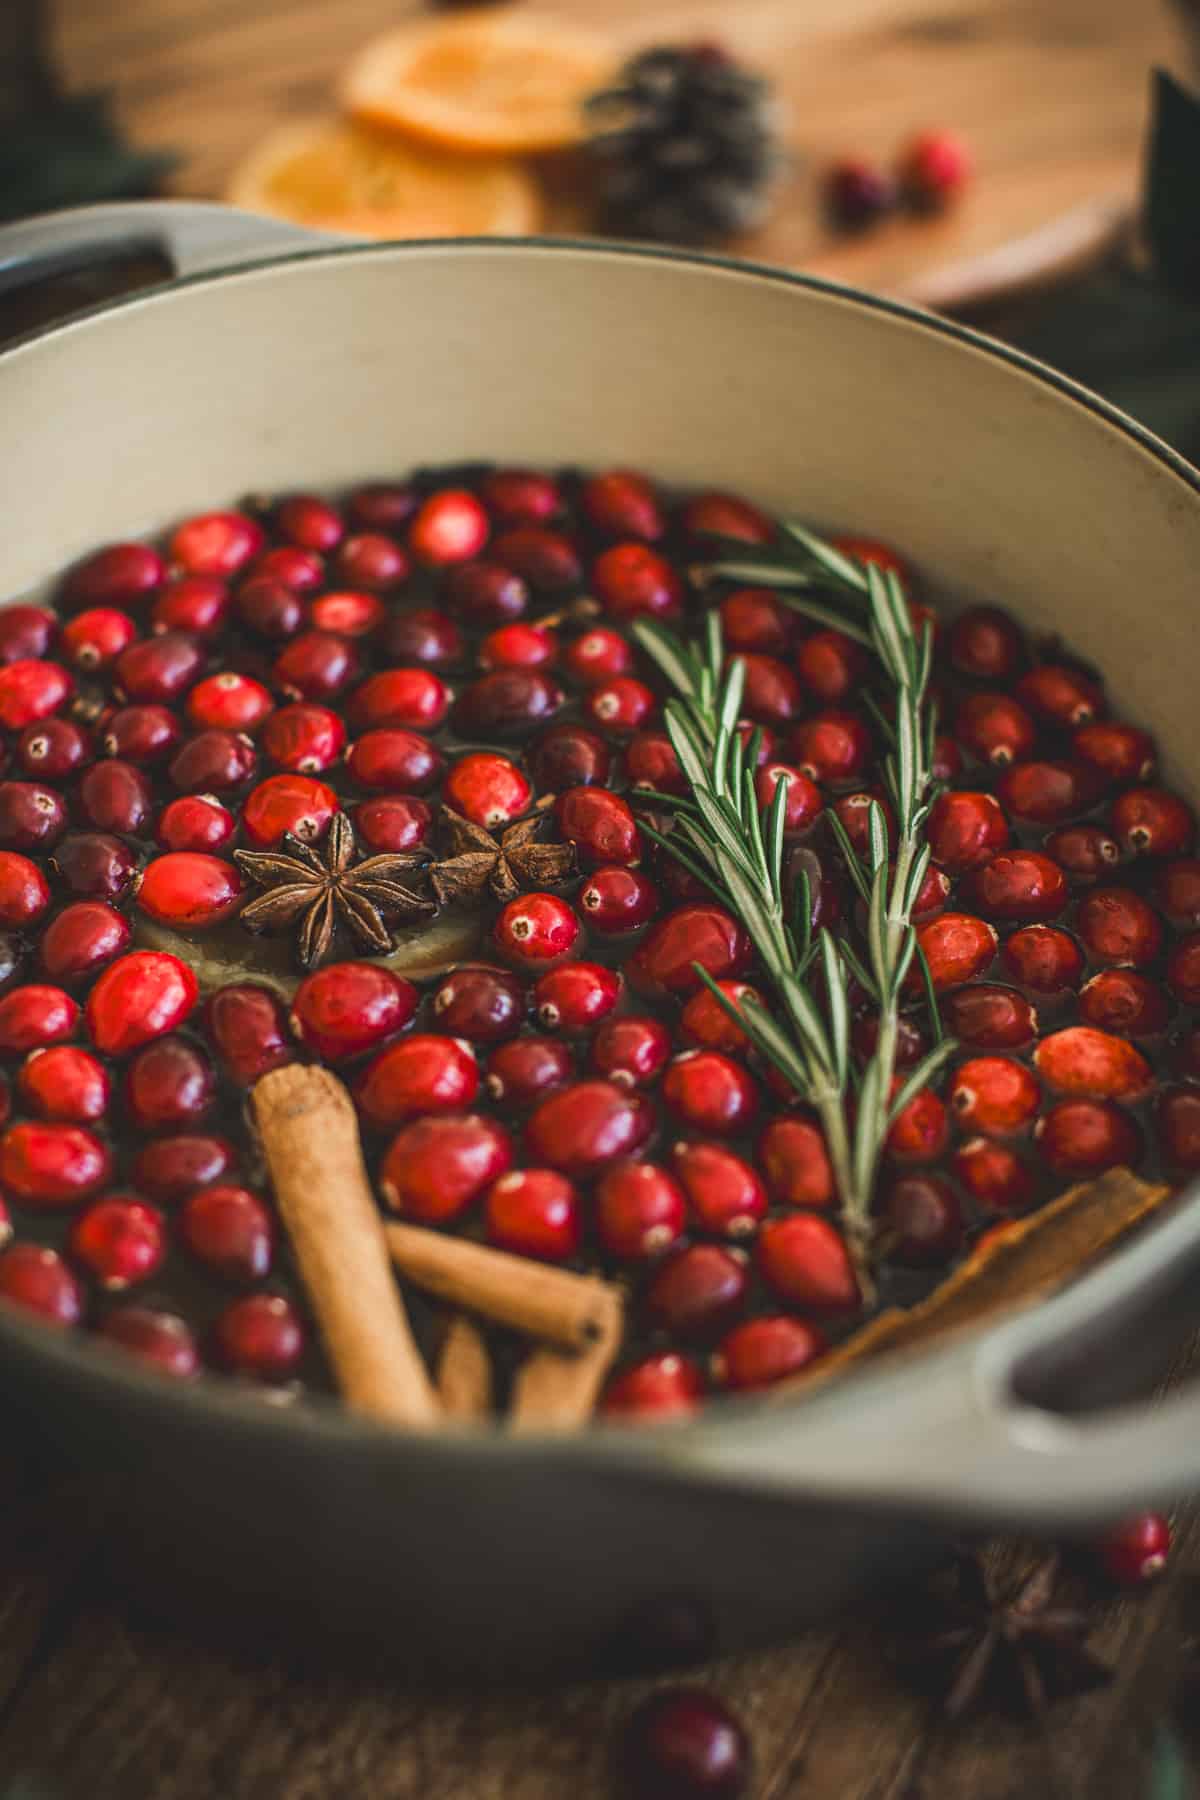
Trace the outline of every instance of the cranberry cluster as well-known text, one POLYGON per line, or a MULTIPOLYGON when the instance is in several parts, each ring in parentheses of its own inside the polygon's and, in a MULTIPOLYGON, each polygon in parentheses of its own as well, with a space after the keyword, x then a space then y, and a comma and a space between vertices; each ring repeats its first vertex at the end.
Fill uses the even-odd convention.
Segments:
MULTIPOLYGON (((307 494, 186 519, 165 543, 109 545, 67 572, 50 607, 19 602, 0 611, 0 1056, 6 1059, 0 1158, 0 1295, 64 1326, 82 1325, 178 1377, 208 1365, 267 1382, 324 1378, 244 1118, 244 1088, 297 1054, 329 1061, 351 1085, 382 1204, 414 1220, 471 1232, 522 1256, 608 1267, 635 1288, 629 1346, 604 1403, 613 1414, 688 1413, 711 1387, 759 1388, 803 1368, 864 1316, 820 1129, 697 978, 697 962, 734 998, 764 989, 745 930, 642 831, 670 818, 638 795, 687 792, 661 717, 662 688, 625 631, 638 616, 686 626, 701 599, 687 572, 720 537, 767 544, 774 525, 734 496, 668 497, 641 475, 468 468, 358 488, 338 504, 307 494), (575 846, 580 872, 559 886, 486 901, 491 958, 417 985, 344 942, 299 984, 289 1014, 273 986, 240 980, 202 995, 188 961, 151 943, 149 925, 212 941, 233 932, 245 897, 233 850, 322 843, 338 810, 349 815, 363 853, 441 853, 440 804, 496 837, 541 802, 554 835, 575 846)), ((1200 921, 1192 810, 1154 780, 1156 749, 1146 732, 1108 718, 1096 675, 1060 651, 1031 646, 1007 614, 974 606, 940 634, 938 775, 948 784, 928 822, 934 861, 917 904, 919 939, 945 1024, 962 1049, 943 1081, 912 1098, 891 1130, 877 1215, 882 1299, 915 1300, 991 1221, 1033 1206, 1068 1182, 1150 1154, 1174 1176, 1200 1166, 1200 921)), ((766 587, 729 592, 719 605, 727 645, 746 659, 745 729, 761 728, 757 789, 765 805, 786 770, 789 865, 808 874, 816 923, 859 925, 826 812, 861 846, 881 778, 866 653, 834 629, 811 630, 766 587)), ((916 972, 900 1036, 902 1068, 929 1048, 930 1020, 916 972)), ((869 1055, 878 1023, 859 995, 853 1047, 869 1055)), ((845 552, 899 566, 881 545, 841 539, 845 552)))

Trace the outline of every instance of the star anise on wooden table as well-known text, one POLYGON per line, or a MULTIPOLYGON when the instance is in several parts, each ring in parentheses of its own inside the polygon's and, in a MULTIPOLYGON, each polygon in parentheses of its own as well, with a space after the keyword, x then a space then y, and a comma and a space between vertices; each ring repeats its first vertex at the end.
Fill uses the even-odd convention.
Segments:
POLYGON ((312 968, 327 955, 338 919, 345 923, 361 946, 382 954, 394 946, 387 918, 414 918, 437 911, 435 905, 406 886, 399 878, 428 860, 420 855, 403 853, 380 854, 357 862, 354 831, 345 813, 336 812, 323 845, 316 848, 285 832, 279 849, 265 852, 234 850, 234 859, 244 875, 266 891, 243 907, 239 916, 241 924, 253 933, 298 925, 297 955, 302 967, 312 968))
POLYGON ((449 837, 451 857, 436 863, 430 870, 431 886, 442 903, 482 897, 486 888, 502 903, 524 892, 563 882, 575 872, 576 860, 573 844, 538 842, 537 836, 546 807, 544 801, 537 812, 508 826, 499 837, 444 805, 441 816, 449 837))

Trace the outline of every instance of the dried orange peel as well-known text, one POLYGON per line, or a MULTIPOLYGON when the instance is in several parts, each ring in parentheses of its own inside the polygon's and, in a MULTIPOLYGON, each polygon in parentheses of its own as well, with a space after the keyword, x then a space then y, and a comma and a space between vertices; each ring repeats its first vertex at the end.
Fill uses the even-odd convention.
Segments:
POLYGON ((555 19, 512 13, 439 20, 415 20, 372 41, 356 56, 343 81, 340 98, 346 109, 358 119, 461 151, 525 154, 564 149, 580 142, 585 132, 584 99, 609 79, 619 58, 610 43, 555 19))
POLYGON ((461 155, 350 120, 331 119, 283 127, 269 136, 236 170, 227 193, 232 205, 322 229, 384 239, 489 235, 524 235, 539 228, 542 209, 536 179, 507 158, 461 155))

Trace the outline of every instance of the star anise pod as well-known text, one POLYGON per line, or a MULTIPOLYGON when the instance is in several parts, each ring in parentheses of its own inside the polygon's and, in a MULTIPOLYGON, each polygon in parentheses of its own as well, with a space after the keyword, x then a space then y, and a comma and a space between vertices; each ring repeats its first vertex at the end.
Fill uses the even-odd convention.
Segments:
POLYGON ((335 812, 324 845, 315 849, 289 832, 282 834, 281 849, 265 852, 234 851, 237 866, 251 881, 267 890, 241 909, 240 922, 253 933, 298 924, 297 955, 302 966, 309 969, 321 961, 329 949, 339 917, 366 949, 384 953, 394 946, 386 917, 416 917, 436 911, 435 906, 403 884, 398 878, 424 862, 422 856, 402 853, 381 854, 357 862, 354 832, 345 813, 335 812))
POLYGON ((576 862, 573 844, 537 842, 542 810, 509 826, 499 838, 444 805, 441 816, 448 830, 452 855, 430 868, 430 880, 437 899, 443 903, 480 897, 487 888, 502 903, 521 893, 565 881, 575 872, 576 862))
POLYGON ((989 1693, 1016 1700, 1039 1720, 1053 1700, 1085 1692, 1110 1680, 1112 1671, 1085 1646, 1094 1623, 1086 1609, 1054 1603, 1061 1562, 1056 1551, 1040 1558, 1014 1578, 997 1579, 976 1552, 962 1550, 955 1559, 950 1591, 932 1598, 932 1616, 926 1615, 915 1630, 905 1633, 904 1661, 915 1659, 918 1669, 936 1678, 941 1690, 943 1714, 951 1721, 962 1717, 989 1693))

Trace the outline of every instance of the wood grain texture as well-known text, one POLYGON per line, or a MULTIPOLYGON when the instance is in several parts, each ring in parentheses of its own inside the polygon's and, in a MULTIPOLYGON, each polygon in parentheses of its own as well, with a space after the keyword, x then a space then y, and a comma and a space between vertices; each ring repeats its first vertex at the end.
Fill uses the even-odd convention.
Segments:
MULTIPOLYGON (((979 280, 996 293, 995 251, 1074 213, 1071 226, 1032 247, 1039 264, 1078 259, 1082 217, 1089 242, 1103 240, 1112 208, 1128 206, 1136 192, 1150 65, 1157 60, 1187 66, 1180 14, 1161 0, 862 0, 740 0, 737 7, 697 0, 517 0, 522 5, 605 28, 627 44, 717 36, 770 71, 785 101, 791 165, 769 224, 734 247, 747 255, 946 305, 974 290, 976 259, 987 258, 979 280), (822 223, 816 203, 817 174, 830 159, 850 151, 890 160, 907 134, 930 122, 966 131, 978 159, 978 176, 962 206, 941 219, 899 218, 860 238, 836 238, 822 223)), ((58 0, 56 49, 72 86, 112 86, 122 122, 140 144, 176 146, 184 156, 174 186, 183 195, 220 196, 235 164, 275 123, 327 110, 337 76, 360 43, 419 7, 410 0, 261 0, 252 7, 224 0, 58 0)), ((1019 281, 1030 274, 1028 247, 1015 272, 1019 281)))

